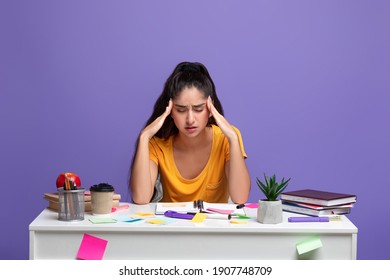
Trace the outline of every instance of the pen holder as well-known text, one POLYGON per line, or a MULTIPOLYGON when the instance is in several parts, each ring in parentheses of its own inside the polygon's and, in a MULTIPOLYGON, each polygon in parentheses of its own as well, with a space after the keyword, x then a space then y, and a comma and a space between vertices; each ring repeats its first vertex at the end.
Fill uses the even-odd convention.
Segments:
POLYGON ((61 221, 80 221, 84 220, 85 205, 84 201, 84 197, 85 189, 83 188, 79 188, 75 190, 65 190, 62 188, 58 188, 59 199, 58 218, 61 221))

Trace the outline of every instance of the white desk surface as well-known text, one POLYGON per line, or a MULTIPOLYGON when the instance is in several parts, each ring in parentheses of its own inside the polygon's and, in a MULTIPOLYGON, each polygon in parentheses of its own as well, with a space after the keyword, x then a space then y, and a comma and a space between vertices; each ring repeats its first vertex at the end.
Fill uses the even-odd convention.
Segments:
MULTIPOLYGON (((58 220, 58 213, 49 209, 45 209, 29 226, 29 231, 34 231, 38 230, 45 231, 77 231, 88 230, 89 232, 98 231, 171 231, 179 232, 181 231, 218 232, 266 232, 305 233, 314 233, 320 231, 323 233, 357 233, 359 229, 345 216, 341 216, 341 221, 303 223, 291 223, 287 221, 290 216, 304 216, 298 214, 283 212, 283 222, 279 224, 261 224, 256 221, 256 214, 257 209, 246 209, 247 215, 253 217, 251 220, 240 220, 249 222, 246 224, 231 224, 228 220, 208 219, 201 223, 194 223, 188 220, 177 219, 177 221, 173 223, 165 225, 155 225, 143 222, 136 222, 132 223, 122 222, 102 224, 93 224, 87 219, 96 217, 87 212, 83 221, 76 221, 66 222, 58 220)), ((118 215, 134 214, 138 212, 147 212, 154 213, 156 205, 152 203, 147 205, 140 205, 130 204, 129 210, 120 211, 116 213, 112 213, 109 217, 114 217, 118 215)), ((155 217, 165 217, 160 214, 155 217)), ((127 204, 123 202, 121 205, 127 204)))
MULTIPOLYGON (((221 251, 219 246, 229 246, 228 252, 232 250, 246 252, 252 249, 256 250, 254 243, 258 244, 259 250, 270 250, 278 245, 269 243, 276 242, 281 246, 280 251, 284 251, 286 247, 291 247, 288 252, 275 253, 271 252, 261 257, 257 254, 245 254, 249 258, 282 259, 295 259, 301 257, 296 255, 296 241, 314 235, 319 235, 325 244, 329 243, 332 248, 324 249, 310 258, 339 259, 356 259, 357 228, 346 216, 342 216, 341 220, 328 222, 296 223, 287 222, 288 217, 301 215, 284 212, 283 217, 283 222, 279 224, 261 224, 256 221, 257 209, 245 208, 246 214, 252 217, 246 224, 233 224, 226 220, 207 219, 201 223, 194 223, 188 220, 178 220, 173 223, 165 225, 155 225, 143 221, 130 223, 124 222, 101 224, 93 224, 88 219, 95 216, 85 212, 85 219, 81 221, 69 222, 59 221, 57 212, 47 209, 43 210, 39 216, 29 225, 30 237, 30 258, 73 258, 68 255, 64 257, 58 253, 54 253, 43 246, 50 246, 50 240, 55 244, 61 236, 73 236, 73 242, 78 239, 78 244, 74 244, 73 253, 77 249, 83 233, 95 234, 99 236, 113 240, 118 243, 116 249, 108 250, 106 257, 111 259, 137 259, 164 258, 165 254, 159 254, 155 247, 149 252, 145 251, 145 244, 159 247, 164 250, 169 250, 173 253, 169 258, 201 258, 205 256, 209 258, 226 258, 226 252, 221 251), (184 253, 178 249, 174 249, 176 245, 182 246, 183 250, 193 250, 190 243, 187 247, 188 240, 194 240, 194 244, 203 242, 201 246, 212 248, 213 252, 197 256, 193 254, 189 255, 184 253), (135 255, 119 251, 125 247, 135 255), (137 249, 136 240, 144 244, 137 249), (130 239, 132 244, 124 245, 130 239), (336 243, 332 241, 336 238, 340 239, 336 243), (217 250, 221 254, 214 255, 217 250), (339 249, 341 254, 336 254, 339 249)), ((111 214, 111 216, 142 212, 154 213, 156 204, 140 205, 130 204, 130 209, 111 214)))

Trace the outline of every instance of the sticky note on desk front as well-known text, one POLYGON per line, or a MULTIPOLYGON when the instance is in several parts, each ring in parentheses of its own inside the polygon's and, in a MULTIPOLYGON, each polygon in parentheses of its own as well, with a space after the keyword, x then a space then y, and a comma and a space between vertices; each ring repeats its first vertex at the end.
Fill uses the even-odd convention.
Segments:
POLYGON ((297 243, 296 246, 297 250, 299 255, 312 251, 321 247, 322 247, 322 243, 320 238, 317 236, 313 236, 309 238, 308 238, 297 243))
POLYGON ((77 259, 88 260, 102 260, 108 241, 88 234, 84 234, 81 244, 78 251, 77 258, 77 259))

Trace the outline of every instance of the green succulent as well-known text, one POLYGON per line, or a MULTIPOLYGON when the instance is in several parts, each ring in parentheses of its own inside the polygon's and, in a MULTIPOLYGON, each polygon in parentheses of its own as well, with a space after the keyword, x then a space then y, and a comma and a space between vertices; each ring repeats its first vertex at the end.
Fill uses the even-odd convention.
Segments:
POLYGON ((263 183, 260 179, 256 178, 257 180, 257 184, 259 188, 264 194, 265 195, 267 200, 269 201, 273 201, 277 200, 278 196, 285 190, 291 178, 285 181, 284 178, 279 182, 276 181, 276 175, 271 176, 273 177, 267 177, 264 173, 265 183, 263 183))

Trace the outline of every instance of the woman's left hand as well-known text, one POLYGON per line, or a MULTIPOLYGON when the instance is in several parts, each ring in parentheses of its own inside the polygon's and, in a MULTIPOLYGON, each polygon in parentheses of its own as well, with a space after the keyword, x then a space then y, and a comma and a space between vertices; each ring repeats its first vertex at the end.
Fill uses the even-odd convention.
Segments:
POLYGON ((233 139, 238 136, 237 135, 236 133, 229 122, 225 119, 223 115, 220 114, 214 106, 210 96, 209 96, 207 100, 207 106, 211 114, 214 118, 217 124, 228 139, 233 139))

